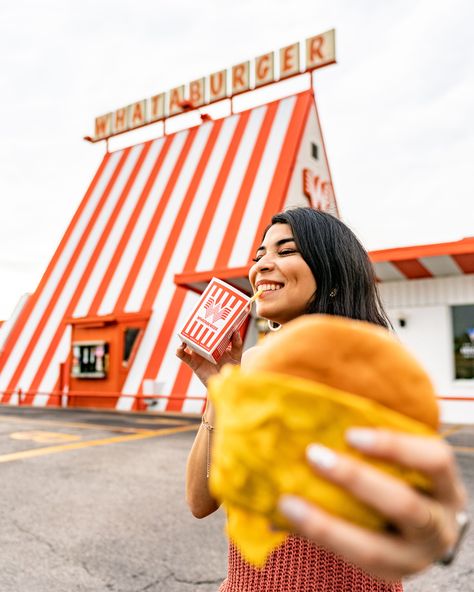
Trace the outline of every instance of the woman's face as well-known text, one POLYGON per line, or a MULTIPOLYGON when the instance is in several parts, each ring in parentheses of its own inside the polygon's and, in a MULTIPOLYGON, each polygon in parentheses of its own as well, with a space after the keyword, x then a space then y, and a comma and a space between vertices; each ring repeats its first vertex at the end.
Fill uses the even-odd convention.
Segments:
POLYGON ((316 281, 309 267, 303 259, 297 248, 290 225, 284 224, 275 224, 270 227, 265 236, 262 244, 257 251, 254 264, 249 271, 249 279, 254 290, 263 289, 263 293, 256 303, 256 311, 259 316, 282 324, 304 314, 308 304, 316 290, 316 281))

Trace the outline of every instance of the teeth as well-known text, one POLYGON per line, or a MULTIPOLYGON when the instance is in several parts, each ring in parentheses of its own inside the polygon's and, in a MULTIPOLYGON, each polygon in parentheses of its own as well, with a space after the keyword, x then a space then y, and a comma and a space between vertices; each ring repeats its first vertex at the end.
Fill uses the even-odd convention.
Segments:
POLYGON ((261 289, 264 291, 273 291, 281 289, 283 287, 282 285, 272 284, 260 284, 259 287, 261 289))

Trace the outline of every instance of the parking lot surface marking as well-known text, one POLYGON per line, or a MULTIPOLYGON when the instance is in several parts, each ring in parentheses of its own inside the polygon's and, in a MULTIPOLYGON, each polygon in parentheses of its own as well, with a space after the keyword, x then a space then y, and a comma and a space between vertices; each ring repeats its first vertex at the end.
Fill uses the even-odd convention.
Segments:
MULTIPOLYGON (((97 429, 116 432, 120 432, 132 434, 137 433, 149 433, 150 430, 139 428, 119 426, 114 426, 96 423, 72 422, 65 422, 54 420, 49 420, 29 418, 8 417, 0 415, 0 423, 4 422, 7 423, 31 423, 36 424, 87 429, 97 430, 97 429)), ((175 422, 166 422, 169 424, 175 422)), ((189 421, 185 423, 188 425, 189 421)))
POLYGON ((17 440, 31 440, 36 442, 45 443, 51 443, 66 442, 76 441, 81 439, 81 437, 77 435, 68 434, 57 432, 33 431, 26 431, 24 432, 15 432, 10 434, 10 438, 17 440))
POLYGON ((197 430, 199 426, 195 424, 181 426, 159 430, 143 430, 138 433, 131 434, 107 438, 46 447, 27 450, 0 455, 0 463, 4 463, 29 458, 84 448, 107 445, 112 444, 143 439, 160 437, 170 435, 176 433, 197 430))

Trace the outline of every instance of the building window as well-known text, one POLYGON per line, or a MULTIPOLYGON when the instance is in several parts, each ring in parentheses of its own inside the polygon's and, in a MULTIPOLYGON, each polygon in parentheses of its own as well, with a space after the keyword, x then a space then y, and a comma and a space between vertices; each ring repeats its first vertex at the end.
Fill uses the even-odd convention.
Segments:
POLYGON ((79 378, 92 378, 90 379, 104 378, 107 376, 108 364, 109 344, 105 342, 97 342, 79 343, 77 342, 72 344, 72 357, 71 376, 79 378))
POLYGON ((315 143, 311 142, 311 154, 314 159, 317 160, 319 159, 318 152, 318 147, 315 143))
POLYGON ((141 330, 138 328, 126 328, 123 334, 123 352, 122 365, 127 367, 133 350, 141 330))
POLYGON ((452 306, 452 322, 453 328, 455 375, 455 379, 474 379, 474 305, 452 306))

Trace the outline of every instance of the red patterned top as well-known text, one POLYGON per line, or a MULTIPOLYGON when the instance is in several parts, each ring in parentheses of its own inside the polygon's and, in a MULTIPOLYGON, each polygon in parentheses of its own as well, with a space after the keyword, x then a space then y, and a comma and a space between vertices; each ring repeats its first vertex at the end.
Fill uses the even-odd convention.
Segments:
POLYGON ((330 552, 300 537, 291 536, 271 554, 264 568, 258 569, 245 562, 235 547, 230 543, 229 550, 228 576, 221 586, 218 592, 404 592, 401 583, 387 583, 374 578, 330 552))

